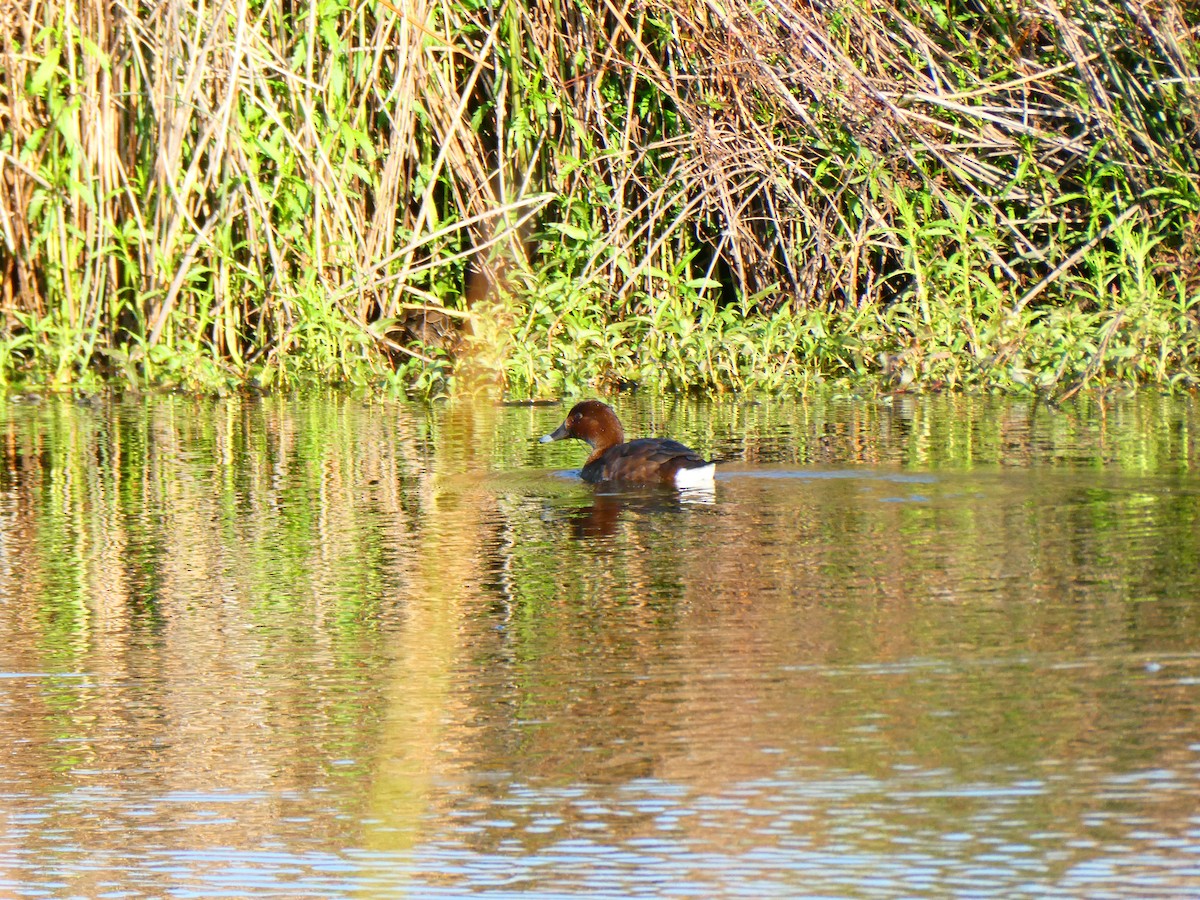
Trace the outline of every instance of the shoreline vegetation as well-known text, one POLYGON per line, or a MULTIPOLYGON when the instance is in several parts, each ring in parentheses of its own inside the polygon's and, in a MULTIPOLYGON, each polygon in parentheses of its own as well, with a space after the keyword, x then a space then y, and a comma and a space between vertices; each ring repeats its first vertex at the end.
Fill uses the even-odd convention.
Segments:
POLYGON ((853 0, 849 2, 616 0, 574 5, 551 0, 221 0, 168 0, 156 5, 54 1, 8 5, 0 93, 0 383, 89 390, 107 383, 207 391, 320 383, 381 384, 421 396, 484 387, 518 398, 621 389, 798 392, 818 383, 872 381, 890 387, 1037 391, 1062 398, 1088 386, 1149 385, 1191 390, 1200 380, 1200 7, 1171 1, 853 0))

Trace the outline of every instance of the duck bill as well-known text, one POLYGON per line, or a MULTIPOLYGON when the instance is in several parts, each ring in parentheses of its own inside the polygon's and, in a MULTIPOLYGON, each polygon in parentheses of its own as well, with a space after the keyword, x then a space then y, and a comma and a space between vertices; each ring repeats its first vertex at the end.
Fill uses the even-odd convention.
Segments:
POLYGON ((539 443, 547 443, 561 440, 567 437, 566 423, 564 422, 553 432, 543 436, 539 439, 539 443))

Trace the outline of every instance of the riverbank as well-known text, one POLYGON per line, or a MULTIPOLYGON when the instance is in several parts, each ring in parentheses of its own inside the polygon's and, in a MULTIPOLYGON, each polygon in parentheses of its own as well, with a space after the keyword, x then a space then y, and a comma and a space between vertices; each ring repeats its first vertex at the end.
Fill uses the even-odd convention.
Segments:
POLYGON ((661 2, 588 11, 531 1, 482 6, 444 2, 285 5, 253 0, 233 10, 177 0, 139 18, 102 3, 29 5, 9 37, 8 71, 1 87, 0 381, 62 389, 117 383, 208 391, 325 382, 380 385, 424 396, 486 386, 518 398, 639 386, 661 390, 801 392, 816 382, 848 381, 924 389, 968 387, 1065 395, 1087 386, 1119 384, 1190 388, 1200 382, 1200 85, 1197 10, 1173 4, 1091 2, 1074 7, 957 2, 935 8, 892 1, 861 7, 735 2, 720 8, 661 2))

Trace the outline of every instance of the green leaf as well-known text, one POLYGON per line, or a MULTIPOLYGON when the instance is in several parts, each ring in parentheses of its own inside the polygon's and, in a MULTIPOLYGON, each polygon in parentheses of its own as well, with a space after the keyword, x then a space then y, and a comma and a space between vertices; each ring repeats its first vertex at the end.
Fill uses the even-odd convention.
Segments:
POLYGON ((30 80, 28 88, 29 93, 35 95, 39 94, 57 70, 62 50, 56 46, 49 49, 46 56, 38 66, 30 80))
POLYGON ((85 55, 97 60, 106 73, 111 71, 111 61, 110 56, 106 53, 93 41, 84 34, 80 34, 80 41, 84 51, 85 55))
POLYGON ((589 234, 583 229, 564 223, 551 223, 550 228, 559 232, 565 236, 573 240, 584 241, 589 238, 589 234))

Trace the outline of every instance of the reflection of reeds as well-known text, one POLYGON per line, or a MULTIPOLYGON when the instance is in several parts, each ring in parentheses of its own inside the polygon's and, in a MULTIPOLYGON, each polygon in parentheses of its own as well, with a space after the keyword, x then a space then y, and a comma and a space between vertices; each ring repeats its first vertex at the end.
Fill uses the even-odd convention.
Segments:
POLYGON ((331 760, 346 756, 370 764, 359 745, 374 732, 367 695, 381 686, 359 678, 364 662, 388 655, 384 636, 412 579, 413 501, 429 462, 415 450, 419 423, 407 408, 346 402, 200 402, 146 398, 85 410, 53 403, 6 423, 7 496, 2 535, 10 563, 1 589, 16 620, 7 622, 12 661, 27 671, 61 670, 87 673, 87 683, 67 683, 56 728, 68 745, 47 744, 46 778, 61 765, 52 754, 68 753, 69 765, 105 772, 152 764, 162 791, 254 790, 312 783, 331 760), (272 737, 266 748, 253 735, 264 727, 272 737))
MULTIPOLYGON (((1161 705, 1129 703, 1130 690, 1167 698, 1187 685, 1146 689, 1123 668, 1146 647, 1187 649, 1197 625, 1190 592, 1174 597, 1160 588, 1195 583, 1194 496, 1157 488, 1200 465, 1193 405, 1158 398, 1047 415, 1043 407, 949 398, 904 398, 901 403, 675 404, 617 401, 632 431, 677 434, 700 446, 737 446, 711 505, 637 493, 611 508, 588 486, 549 475, 537 436, 562 413, 461 404, 429 408, 330 399, 199 402, 172 397, 132 399, 95 410, 53 401, 35 409, 7 407, 0 437, 0 628, 12 669, 83 673, 12 691, 0 714, 33 792, 105 794, 114 817, 135 809, 138 825, 189 847, 258 847, 264 838, 403 851, 447 830, 446 804, 486 805, 515 782, 528 795, 548 785, 662 784, 707 795, 777 774, 780 756, 820 777, 892 778, 897 759, 971 779, 1043 759, 1105 758, 1128 750, 1128 735, 1189 733, 1191 705, 1176 697, 1166 726, 1161 705), (191 820, 203 794, 234 795, 236 815, 208 824, 191 820), (1044 664, 1078 656, 1086 665, 1047 672, 1044 664)), ((484 849, 502 840, 553 841, 589 816, 568 790, 514 811, 516 828, 460 838, 484 849), (536 818, 554 820, 553 832, 520 832, 536 818)), ((45 829, 89 847, 124 847, 126 828, 104 830, 66 804, 45 829)), ((655 813, 631 809, 611 823, 613 838, 661 835, 655 813)), ((712 840, 712 827, 680 821, 676 835, 712 840)), ((1030 820, 1062 818, 1059 801, 1029 810, 1030 820)), ((823 837, 821 818, 795 828, 823 837)))

